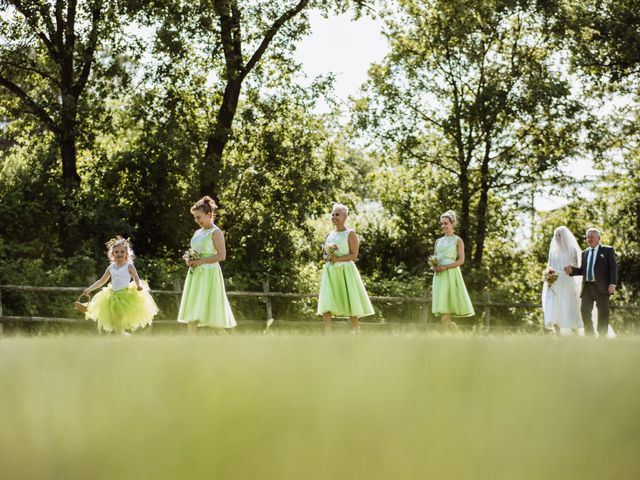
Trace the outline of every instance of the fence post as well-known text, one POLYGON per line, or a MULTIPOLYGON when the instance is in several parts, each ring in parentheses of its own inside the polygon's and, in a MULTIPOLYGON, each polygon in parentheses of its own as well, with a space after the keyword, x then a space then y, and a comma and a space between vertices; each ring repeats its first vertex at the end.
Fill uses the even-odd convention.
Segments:
POLYGON ((482 297, 485 304, 485 326, 486 326, 488 330, 491 326, 491 311, 489 303, 490 303, 490 295, 488 291, 484 291, 482 297))
POLYGON ((269 279, 262 280, 263 292, 268 295, 264 295, 264 300, 266 309, 267 323, 267 328, 269 328, 273 322, 272 306, 269 294, 270 290, 269 279))
MULTIPOLYGON (((2 302, 2 291, 0 288, 0 317, 4 316, 3 315, 2 302)), ((3 333, 3 324, 4 323, 0 322, 0 335, 4 334, 3 333)))
POLYGON ((426 322, 427 324, 431 322, 431 307, 428 300, 430 295, 429 287, 425 287, 423 295, 424 299, 423 306, 426 312, 425 311, 426 322))
POLYGON ((179 312, 181 297, 181 286, 179 280, 176 278, 174 278, 173 285, 176 292, 175 296, 176 304, 178 310, 179 312))

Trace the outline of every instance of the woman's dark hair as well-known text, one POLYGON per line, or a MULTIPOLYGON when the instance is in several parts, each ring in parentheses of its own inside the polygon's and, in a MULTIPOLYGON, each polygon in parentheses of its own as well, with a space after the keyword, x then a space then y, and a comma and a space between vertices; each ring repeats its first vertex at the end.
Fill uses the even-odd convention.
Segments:
POLYGON ((202 210, 205 214, 209 214, 215 219, 218 207, 216 203, 212 198, 208 196, 204 196, 196 202, 193 205, 190 210, 192 213, 197 210, 202 210))

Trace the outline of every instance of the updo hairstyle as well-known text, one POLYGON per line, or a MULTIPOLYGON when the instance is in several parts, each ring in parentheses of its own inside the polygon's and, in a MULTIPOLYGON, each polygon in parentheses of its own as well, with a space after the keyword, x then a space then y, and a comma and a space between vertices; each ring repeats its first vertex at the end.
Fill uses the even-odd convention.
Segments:
POLYGON ((453 226, 456 226, 457 222, 457 218, 455 212, 451 210, 449 210, 440 215, 440 220, 442 220, 442 218, 448 218, 451 222, 453 226))
POLYGON ((212 198, 208 196, 204 196, 196 202, 193 205, 190 210, 192 213, 198 210, 210 215, 212 218, 212 220, 215 219, 218 206, 212 198))

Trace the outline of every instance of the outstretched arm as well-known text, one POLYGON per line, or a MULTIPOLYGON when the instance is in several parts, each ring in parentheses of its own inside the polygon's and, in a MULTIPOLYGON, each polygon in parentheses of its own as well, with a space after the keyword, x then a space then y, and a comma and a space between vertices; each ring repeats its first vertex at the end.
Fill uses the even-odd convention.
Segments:
POLYGON ((578 261, 580 257, 580 253, 578 253, 578 255, 573 257, 576 265, 571 265, 565 266, 564 270, 566 274, 572 276, 576 276, 583 275, 582 265, 578 266, 577 267, 578 261))
POLYGON ((579 267, 573 266, 564 267, 566 272, 567 268, 571 270, 567 272, 570 276, 578 276, 583 275, 583 270, 581 266, 579 267))
POLYGON ((105 271, 105 272, 101 278, 95 282, 93 284, 83 291, 83 295, 89 295, 91 291, 95 290, 103 285, 109 280, 110 276, 109 268, 108 267, 105 271))

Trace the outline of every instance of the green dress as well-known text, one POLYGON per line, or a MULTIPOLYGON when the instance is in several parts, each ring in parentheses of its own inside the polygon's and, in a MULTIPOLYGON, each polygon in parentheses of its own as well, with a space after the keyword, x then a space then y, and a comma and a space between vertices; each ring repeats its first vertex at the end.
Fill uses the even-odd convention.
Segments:
MULTIPOLYGON (((362 317, 375 314, 373 308, 357 268, 353 261, 332 263, 327 261, 323 267, 317 313, 320 315, 329 312, 335 317, 362 317)), ((324 245, 335 243, 338 247, 334 255, 337 257, 349 254, 348 239, 350 228, 340 232, 334 231, 329 234, 324 245)))
POLYGON ((138 290, 133 282, 130 282, 129 263, 119 266, 112 263, 108 268, 111 278, 111 283, 95 295, 88 304, 85 317, 97 322, 99 329, 108 332, 118 332, 131 331, 151 325, 153 317, 159 312, 158 308, 150 294, 148 284, 141 279, 142 290, 138 290))
MULTIPOLYGON (((432 286, 432 311, 435 315, 450 314, 461 317, 473 316, 475 313, 463 279, 460 267, 455 267, 434 274, 432 286)), ((456 261, 457 257, 457 246, 458 236, 453 235, 439 238, 436 242, 435 249, 436 255, 440 258, 439 265, 447 265, 456 261)))
MULTIPOLYGON (((199 321, 198 326, 221 328, 231 328, 237 326, 227 298, 223 277, 219 263, 212 263, 190 268, 185 282, 178 315, 178 322, 185 323, 192 321, 199 321)), ((214 226, 208 229, 198 229, 190 241, 191 248, 197 252, 203 258, 211 257, 217 253, 213 244, 212 235, 219 227, 214 226)))

